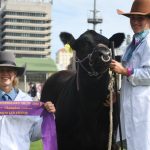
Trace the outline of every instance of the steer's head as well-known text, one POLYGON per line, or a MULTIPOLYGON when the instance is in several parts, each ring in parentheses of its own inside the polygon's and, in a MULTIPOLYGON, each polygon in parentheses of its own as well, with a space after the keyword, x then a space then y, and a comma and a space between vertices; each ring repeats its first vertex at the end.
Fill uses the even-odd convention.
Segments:
POLYGON ((112 53, 110 48, 111 46, 111 42, 114 42, 114 47, 116 48, 120 46, 124 40, 125 37, 123 33, 118 33, 114 34, 111 38, 108 39, 102 35, 97 33, 96 32, 92 30, 87 30, 89 31, 84 32, 79 38, 75 39, 72 34, 66 32, 62 32, 60 35, 60 37, 63 43, 65 44, 69 44, 72 49, 76 51, 76 60, 84 70, 85 72, 89 72, 91 75, 98 74, 102 72, 108 68, 111 61, 112 53))

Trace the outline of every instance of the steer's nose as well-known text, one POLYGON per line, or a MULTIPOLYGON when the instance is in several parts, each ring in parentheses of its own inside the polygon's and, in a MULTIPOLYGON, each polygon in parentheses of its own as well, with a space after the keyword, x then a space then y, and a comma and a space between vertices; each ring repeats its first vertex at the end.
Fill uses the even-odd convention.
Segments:
POLYGON ((102 50, 101 51, 101 55, 107 56, 110 55, 110 51, 109 51, 106 49, 102 50))
POLYGON ((103 62, 107 62, 110 61, 111 58, 109 49, 103 49, 105 50, 101 50, 100 54, 101 53, 100 55, 102 56, 100 56, 103 62))

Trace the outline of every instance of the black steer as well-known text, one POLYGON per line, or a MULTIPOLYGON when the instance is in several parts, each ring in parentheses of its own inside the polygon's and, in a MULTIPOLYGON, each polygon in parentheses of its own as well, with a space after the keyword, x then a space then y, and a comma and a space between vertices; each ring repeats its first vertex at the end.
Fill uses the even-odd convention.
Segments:
MULTIPOLYGON (((114 46, 119 47, 124 39, 124 33, 119 33, 115 34, 110 38, 108 39, 92 30, 89 30, 84 33, 76 40, 70 33, 63 32, 59 35, 61 39, 64 44, 69 44, 72 49, 76 51, 76 66, 77 70, 76 72, 68 71, 61 71, 54 74, 45 82, 42 92, 41 97, 41 101, 51 100, 55 104, 56 108, 56 122, 58 141, 58 146, 59 150, 107 150, 108 146, 109 124, 109 107, 105 107, 103 103, 105 102, 106 98, 109 94, 108 86, 110 77, 109 74, 109 65, 111 61, 111 53, 110 46, 112 41, 114 41, 114 46)), ((115 123, 113 131, 115 131, 117 123, 115 123)), ((114 116, 114 120, 116 120, 115 115, 114 116)))

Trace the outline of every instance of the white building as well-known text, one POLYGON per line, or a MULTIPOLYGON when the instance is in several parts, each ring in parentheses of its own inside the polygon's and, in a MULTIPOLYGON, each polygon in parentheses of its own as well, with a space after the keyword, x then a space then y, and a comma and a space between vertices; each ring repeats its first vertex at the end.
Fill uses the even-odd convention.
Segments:
POLYGON ((64 49, 66 48, 63 48, 59 50, 58 51, 56 54, 56 63, 59 70, 64 70, 69 69, 67 68, 70 63, 71 59, 73 56, 73 52, 68 52, 64 49))
POLYGON ((1 0, 0 11, 0 50, 4 50, 11 51, 15 52, 16 56, 19 57, 35 57, 44 58, 49 56, 50 54, 51 42, 50 34, 51 36, 51 2, 47 0, 1 0))

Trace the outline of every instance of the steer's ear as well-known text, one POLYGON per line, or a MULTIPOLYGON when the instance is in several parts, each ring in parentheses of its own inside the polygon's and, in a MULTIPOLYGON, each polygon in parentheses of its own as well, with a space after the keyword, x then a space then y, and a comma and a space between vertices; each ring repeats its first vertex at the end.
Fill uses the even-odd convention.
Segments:
POLYGON ((111 47, 111 43, 113 40, 114 44, 114 48, 116 48, 120 47, 123 42, 125 38, 125 37, 124 33, 117 33, 115 34, 111 37, 109 39, 109 48, 111 47))
POLYGON ((72 49, 73 47, 74 42, 75 44, 75 39, 72 34, 65 32, 61 32, 60 34, 60 38, 64 45, 67 44, 69 44, 72 49))

